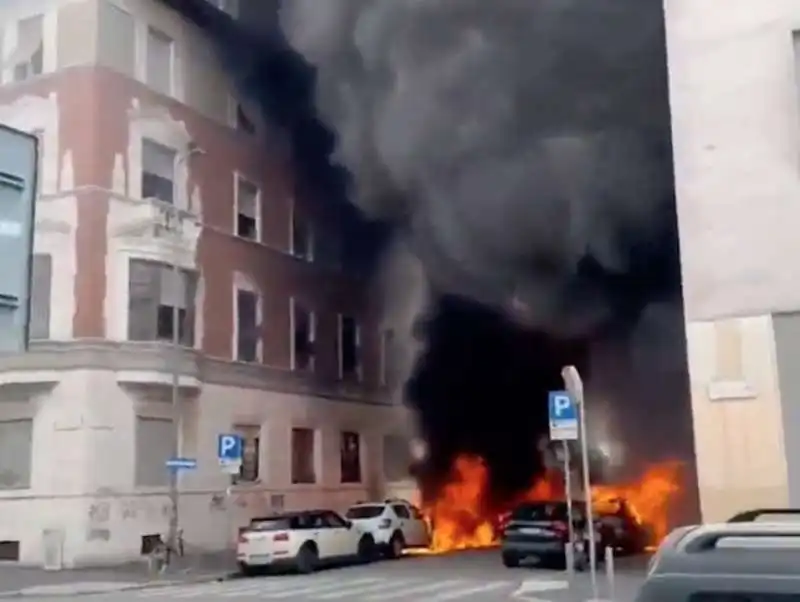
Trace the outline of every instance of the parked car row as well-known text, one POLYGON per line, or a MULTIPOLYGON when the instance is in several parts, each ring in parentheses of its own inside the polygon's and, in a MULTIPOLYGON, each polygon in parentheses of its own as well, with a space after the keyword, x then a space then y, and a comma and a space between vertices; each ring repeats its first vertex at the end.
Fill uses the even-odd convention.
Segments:
POLYGON ((325 565, 352 562, 370 563, 381 557, 398 558, 406 548, 427 547, 431 541, 427 524, 418 508, 405 500, 388 499, 381 503, 362 503, 349 508, 344 517, 334 511, 326 509, 289 512, 251 520, 249 525, 240 531, 237 549, 237 560, 242 574, 251 574, 269 568, 290 568, 302 573, 311 573, 325 565))

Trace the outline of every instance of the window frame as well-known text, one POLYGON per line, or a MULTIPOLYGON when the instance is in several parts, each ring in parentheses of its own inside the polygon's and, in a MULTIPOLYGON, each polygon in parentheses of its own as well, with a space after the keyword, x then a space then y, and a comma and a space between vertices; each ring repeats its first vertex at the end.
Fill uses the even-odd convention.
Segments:
POLYGON ((172 97, 176 97, 176 40, 171 36, 159 28, 148 24, 146 28, 145 39, 144 74, 144 83, 150 88, 157 93, 172 97), (150 50, 153 39, 159 39, 163 42, 168 42, 168 82, 166 91, 159 89, 153 82, 151 77, 150 50))
POLYGON ((320 449, 320 438, 318 429, 305 425, 292 425, 290 432, 290 481, 293 486, 316 486, 321 482, 320 449), (311 433, 312 447, 309 454, 306 450, 299 450, 300 452, 296 457, 295 446, 295 432, 302 432, 311 433), (304 475, 299 475, 295 474, 295 462, 296 458, 302 461, 302 458, 310 458, 310 479, 303 479, 304 475))
POLYGON ((151 199, 155 201, 176 207, 179 199, 177 177, 178 179, 178 160, 179 154, 178 150, 151 138, 143 137, 141 141, 141 172, 140 181, 142 198, 146 200, 151 199), (171 199, 167 200, 156 196, 148 196, 145 192, 145 178, 146 174, 162 180, 168 180, 168 179, 161 175, 145 169, 145 157, 149 146, 153 151, 169 153, 172 158, 171 178, 169 178, 172 186, 171 199))
POLYGON ((362 347, 361 338, 362 338, 360 321, 354 316, 340 313, 337 316, 337 323, 338 370, 339 380, 346 380, 354 376, 358 383, 363 382, 363 370, 362 347), (344 332, 344 324, 347 319, 353 320, 355 329, 354 332, 355 354, 356 364, 354 374, 345 373, 344 368, 344 340, 343 336, 344 332))
MULTIPOLYGON (((174 266, 167 263, 137 256, 128 257, 126 340, 136 342, 172 343, 174 329, 168 338, 160 333, 161 323, 169 313, 170 322, 174 314, 173 307, 162 302, 162 272, 174 273, 174 266), (158 293, 154 299, 136 298, 132 293, 132 265, 146 266, 151 270, 148 274, 148 280, 145 284, 158 293), (139 311, 152 312, 152 324, 147 324, 147 338, 141 338, 132 334, 132 307, 134 301, 144 306, 138 307, 139 311)), ((196 312, 198 271, 179 266, 177 270, 183 280, 184 302, 185 308, 178 307, 179 321, 178 329, 179 335, 179 343, 182 347, 193 349, 196 344, 196 312)), ((137 319, 142 319, 149 316, 141 316, 137 319)), ((136 285, 143 285, 138 281, 136 285)))
POLYGON ((293 371, 299 371, 313 373, 316 369, 316 351, 315 346, 317 342, 317 318, 316 311, 310 308, 296 297, 292 296, 290 299, 290 369, 293 371), (307 343, 310 348, 308 366, 302 368, 298 364, 297 343, 296 339, 297 315, 298 309, 301 309, 307 313, 309 324, 309 335, 307 343))
POLYGON ((236 285, 233 288, 233 329, 234 333, 232 354, 234 361, 245 363, 255 364, 263 362, 263 345, 261 339, 260 329, 263 320, 262 307, 263 298, 259 292, 251 287, 236 285), (241 336, 241 327, 239 301, 240 294, 249 294, 254 296, 255 300, 255 314, 253 318, 255 323, 255 344, 254 357, 251 359, 243 359, 240 354, 241 336))
POLYGON ((234 172, 234 179, 233 227, 234 236, 242 240, 262 244, 262 210, 261 206, 262 194, 261 188, 253 181, 245 177, 239 172, 234 172), (250 217, 241 211, 240 202, 240 187, 242 184, 251 186, 255 189, 254 208, 255 217, 250 217), (239 219, 240 215, 254 220, 255 236, 251 238, 242 234, 239 227, 239 219))
POLYGON ((44 14, 36 14, 31 16, 21 19, 16 22, 17 37, 17 49, 13 52, 17 52, 21 43, 20 39, 21 37, 20 33, 23 23, 37 21, 39 26, 39 43, 30 55, 26 56, 20 61, 15 64, 9 65, 11 72, 11 81, 14 83, 20 83, 29 81, 44 74, 44 41, 45 23, 44 14))
POLYGON ((242 463, 237 474, 232 475, 232 484, 239 485, 257 484, 262 482, 262 471, 263 467, 261 459, 263 439, 262 434, 262 426, 253 424, 238 424, 233 427, 233 432, 241 437, 243 442, 242 459, 242 463), (246 463, 248 443, 254 443, 255 450, 253 455, 254 461, 252 474, 245 474, 247 467, 246 463))

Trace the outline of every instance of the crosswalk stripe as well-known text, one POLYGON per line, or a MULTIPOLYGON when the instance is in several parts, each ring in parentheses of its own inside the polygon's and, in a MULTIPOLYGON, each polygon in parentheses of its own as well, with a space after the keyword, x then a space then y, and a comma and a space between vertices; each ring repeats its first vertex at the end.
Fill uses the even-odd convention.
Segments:
POLYGON ((218 595, 221 597, 237 597, 250 596, 258 594, 282 589, 288 586, 296 586, 300 584, 307 586, 311 583, 317 586, 339 581, 339 579, 329 578, 304 578, 287 580, 278 578, 273 580, 260 580, 256 583, 248 583, 243 586, 236 589, 232 589, 218 595))
POLYGON ((427 599, 427 602, 444 602, 464 598, 480 593, 484 593, 496 590, 509 585, 510 582, 501 581, 499 582, 492 582, 468 588, 461 588, 446 592, 441 593, 427 599))
POLYGON ((362 578, 349 581, 334 583, 329 583, 322 585, 315 585, 311 586, 290 588, 274 592, 267 592, 260 596, 260 598, 267 599, 276 599, 287 598, 299 595, 312 595, 329 590, 332 588, 339 588, 342 584, 351 585, 373 583, 381 580, 373 578, 362 578))
POLYGON ((465 582, 460 579, 454 580, 446 580, 423 584, 408 588, 405 588, 387 593, 383 592, 369 596, 364 597, 363 600, 375 600, 380 601, 384 600, 401 598, 411 594, 425 593, 449 587, 461 583, 465 582))
POLYGON ((381 579, 381 582, 368 585, 350 587, 351 583, 346 585, 348 586, 336 591, 315 596, 316 600, 333 600, 343 598, 348 596, 369 593, 378 590, 380 591, 406 584, 418 582, 412 579, 401 579, 394 580, 389 583, 381 579))

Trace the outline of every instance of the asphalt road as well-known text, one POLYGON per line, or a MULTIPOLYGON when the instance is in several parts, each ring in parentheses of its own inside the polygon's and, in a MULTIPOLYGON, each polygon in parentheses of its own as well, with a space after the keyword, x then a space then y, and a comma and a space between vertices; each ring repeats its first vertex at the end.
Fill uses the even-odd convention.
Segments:
MULTIPOLYGON (((440 556, 407 557, 396 561, 385 561, 366 566, 356 566, 328 569, 309 576, 283 575, 236 579, 218 583, 190 584, 142 590, 100 593, 104 602, 135 602, 181 600, 208 602, 223 600, 247 602, 258 600, 285 600, 295 602, 477 602, 508 602, 515 600, 534 602, 582 602, 594 598, 588 573, 578 573, 570 583, 564 573, 531 567, 507 569, 501 565, 498 551, 482 551, 440 556)), ((614 602, 632 602, 643 572, 641 563, 621 563, 616 575, 614 602)), ((598 577, 600 599, 612 598, 606 586, 605 573, 601 570, 598 577)), ((87 600, 84 596, 58 596, 62 600, 87 600)), ((35 597, 25 596, 26 600, 39 600, 35 597)))

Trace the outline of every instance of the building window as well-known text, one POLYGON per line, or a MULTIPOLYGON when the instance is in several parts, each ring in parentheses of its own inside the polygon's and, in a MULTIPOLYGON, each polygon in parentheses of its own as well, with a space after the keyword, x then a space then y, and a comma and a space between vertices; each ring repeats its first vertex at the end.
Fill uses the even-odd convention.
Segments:
POLYGON ((239 473, 234 479, 234 483, 252 483, 258 481, 260 477, 260 438, 261 428, 258 426, 236 426, 233 431, 242 437, 243 441, 243 451, 242 464, 239 473))
POLYGON ((167 486, 169 482, 169 473, 165 466, 166 460, 174 455, 174 446, 177 435, 175 425, 171 419, 137 417, 135 435, 135 482, 136 486, 154 487, 167 486))
POLYGON ((316 314, 292 298, 290 302, 291 314, 290 318, 293 335, 291 343, 291 370, 299 370, 314 371, 315 365, 316 314))
POLYGON ((32 258, 29 327, 29 339, 34 340, 50 339, 50 323, 52 288, 52 257, 48 254, 34 254, 32 258))
POLYGON ((260 210, 260 195, 258 187, 254 184, 237 175, 236 178, 235 197, 236 219, 236 235, 240 237, 255 241, 260 241, 260 226, 259 222, 260 210))
POLYGON ((361 380, 362 374, 362 368, 360 358, 360 351, 361 341, 360 328, 355 318, 340 315, 338 322, 339 373, 340 379, 356 379, 361 380))
POLYGON ((197 277, 195 273, 182 269, 177 271, 171 266, 146 260, 132 259, 129 264, 129 300, 128 339, 134 341, 173 341, 175 309, 177 309, 179 343, 190 348, 194 345, 194 306, 197 277))
POLYGON ((173 203, 175 196, 175 167, 177 154, 175 150, 146 139, 142 141, 142 178, 141 185, 143 198, 154 198, 167 203, 173 203))
POLYGON ((26 489, 30 487, 30 482, 32 447, 32 420, 28 419, 0 421, 0 490, 17 489, 26 489))
POLYGON ((395 333, 393 329, 384 329, 381 334, 380 365, 380 381, 382 386, 394 386, 397 382, 396 376, 398 369, 398 365, 399 359, 397 351, 397 343, 395 333))
POLYGON ((383 469, 385 480, 391 482, 404 480, 410 478, 412 461, 408 440, 400 435, 386 435, 383 440, 383 469))
POLYGON ((237 289, 235 297, 236 307, 235 306, 236 317, 235 329, 236 335, 236 360, 242 362, 254 362, 259 361, 260 333, 259 307, 260 301, 258 294, 251 290, 237 289))
POLYGON ((254 122, 249 118, 245 109, 234 95, 229 94, 228 99, 228 122, 231 127, 248 134, 256 134, 256 129, 254 122))
POLYGON ((359 434, 354 432, 342 432, 340 439, 340 451, 341 483, 361 483, 362 479, 361 468, 360 439, 359 434))
POLYGON ((291 432, 291 452, 292 456, 291 475, 292 484, 313 484, 317 482, 316 467, 316 434, 315 430, 307 428, 293 428, 291 432))
POLYGON ((146 75, 146 83, 156 91, 166 95, 172 95, 174 91, 173 81, 174 77, 174 41, 164 33, 150 26, 147 34, 146 75))
POLYGON ((9 63, 14 65, 13 78, 14 82, 21 82, 39 75, 43 73, 43 15, 38 15, 18 22, 18 43, 9 63))
POLYGON ((314 260, 314 240, 313 229, 307 220, 293 211, 292 214, 291 240, 291 252, 293 256, 309 262, 314 260))

